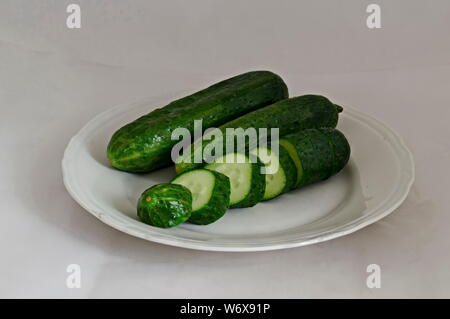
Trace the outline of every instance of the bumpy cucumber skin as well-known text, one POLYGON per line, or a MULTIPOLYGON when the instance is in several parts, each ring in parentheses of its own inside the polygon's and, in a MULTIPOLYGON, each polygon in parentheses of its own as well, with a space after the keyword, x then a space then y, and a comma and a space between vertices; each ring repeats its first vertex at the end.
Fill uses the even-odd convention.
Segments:
POLYGON ((351 151, 348 141, 344 135, 340 131, 326 128, 322 128, 320 131, 328 138, 329 143, 333 150, 334 158, 334 164, 332 168, 331 175, 338 173, 346 164, 349 160, 350 155, 351 151))
POLYGON ((280 194, 276 195, 278 196, 294 188, 296 184, 297 180, 297 168, 294 162, 290 156, 287 150, 281 145, 279 145, 279 156, 280 166, 284 171, 286 178, 286 184, 283 190, 280 194))
POLYGON ((190 218, 192 210, 192 196, 190 191, 185 187, 181 185, 164 183, 153 186, 143 192, 138 201, 137 213, 140 220, 147 224, 162 228, 170 228, 185 222, 190 218))
MULTIPOLYGON (((208 203, 201 208, 195 211, 192 211, 191 215, 188 221, 191 223, 201 225, 207 225, 212 223, 216 221, 222 217, 226 212, 229 206, 230 192, 230 182, 228 177, 223 174, 214 171, 208 170, 207 171, 214 175, 215 180, 214 187, 212 191, 211 196, 208 203)), ((188 174, 192 173, 192 171, 184 173, 184 174, 188 174)), ((183 174, 182 174, 175 178, 172 182, 179 177, 183 174)), ((207 170, 205 169, 198 169, 200 170, 207 170)))
MULTIPOLYGON (((304 95, 297 97, 283 100, 244 115, 233 120, 219 127, 224 136, 227 128, 243 128, 244 130, 252 127, 256 129, 263 128, 267 128, 270 134, 270 128, 279 128, 279 136, 281 136, 301 130, 310 128, 327 127, 335 128, 338 120, 338 113, 342 110, 324 96, 316 95, 304 95)), ((193 157, 195 152, 191 152, 190 156, 183 156, 181 160, 176 165, 176 171, 179 173, 202 166, 202 163, 195 163, 193 157)), ((204 141, 203 148, 211 141, 204 141)))
POLYGON ((302 166, 303 172, 301 180, 297 183, 295 188, 297 188, 326 179, 340 171, 348 162, 350 154, 350 147, 347 140, 343 134, 336 129, 328 128, 320 128, 318 129, 308 129, 284 136, 283 140, 288 142, 295 147, 302 166))
POLYGON ((252 207, 263 200, 264 195, 265 191, 265 175, 261 174, 261 168, 264 164, 258 161, 255 163, 251 163, 252 167, 251 185, 249 195, 241 201, 230 206, 232 208, 241 208, 252 207))
POLYGON ((193 135, 194 125, 194 120, 203 120, 203 129, 221 125, 244 114, 288 97, 287 86, 279 76, 269 71, 255 71, 242 74, 220 82, 196 93, 172 102, 166 106, 155 110, 124 126, 114 133, 107 147, 107 156, 113 167, 130 172, 148 172, 171 164, 171 149, 178 141, 170 139, 173 130, 180 127, 187 128, 193 135))

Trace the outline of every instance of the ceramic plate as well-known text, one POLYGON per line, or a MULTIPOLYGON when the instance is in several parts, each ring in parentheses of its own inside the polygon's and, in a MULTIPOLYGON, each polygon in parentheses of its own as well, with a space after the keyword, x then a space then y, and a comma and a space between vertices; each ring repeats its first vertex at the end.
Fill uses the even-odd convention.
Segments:
POLYGON ((85 209, 103 222, 127 234, 158 243, 194 249, 221 251, 256 251, 288 248, 317 243, 349 234, 381 219, 398 207, 406 197, 414 179, 414 165, 412 156, 402 140, 393 130, 368 115, 346 107, 340 118, 338 127, 347 137, 351 145, 352 153, 348 165, 337 175, 325 181, 283 195, 273 200, 259 204, 251 208, 229 210, 223 218, 207 227, 186 224, 170 229, 160 229, 141 223, 136 217, 136 202, 141 193, 153 184, 166 182, 175 176, 173 167, 142 175, 131 174, 113 169, 109 164, 105 154, 108 141, 115 130, 142 115, 177 98, 173 95, 162 98, 151 98, 142 102, 115 107, 97 116, 84 126, 71 140, 66 149, 62 163, 64 183, 71 196, 85 209))

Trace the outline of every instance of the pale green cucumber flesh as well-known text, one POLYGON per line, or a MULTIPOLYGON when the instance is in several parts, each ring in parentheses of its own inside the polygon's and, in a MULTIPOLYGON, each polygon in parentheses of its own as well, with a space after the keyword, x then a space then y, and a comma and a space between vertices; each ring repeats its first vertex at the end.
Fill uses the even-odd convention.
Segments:
POLYGON ((273 198, 283 193, 286 188, 287 178, 284 170, 279 161, 278 155, 274 152, 267 148, 258 148, 251 151, 251 153, 257 156, 265 166, 266 172, 265 176, 266 186, 264 195, 263 199, 268 200, 273 198))
POLYGON ((229 207, 230 191, 230 182, 228 177, 220 173, 204 169, 196 169, 182 174, 175 178, 171 183, 183 185, 192 192, 192 213, 189 219, 189 222, 201 225, 206 225, 214 222, 223 216, 229 207))
POLYGON ((230 205, 231 208, 238 208, 251 207, 255 205, 263 199, 265 187, 265 177, 260 172, 262 165, 260 162, 252 163, 248 157, 240 153, 230 153, 216 159, 213 163, 211 163, 205 166, 205 168, 222 173, 229 177, 231 186, 230 205))
POLYGON ((206 205, 209 201, 211 197, 215 182, 215 176, 209 172, 205 170, 194 170, 187 173, 182 174, 175 178, 172 182, 174 184, 178 184, 184 186, 190 190, 192 194, 192 210, 196 211, 200 209, 206 205))

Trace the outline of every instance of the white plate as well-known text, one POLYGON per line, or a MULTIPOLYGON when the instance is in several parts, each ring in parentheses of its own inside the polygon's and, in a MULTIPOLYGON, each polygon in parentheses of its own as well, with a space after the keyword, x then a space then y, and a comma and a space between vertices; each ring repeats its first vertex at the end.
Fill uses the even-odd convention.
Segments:
POLYGON ((154 242, 193 249, 223 251, 260 251, 296 247, 325 241, 351 233, 383 218, 400 205, 406 197, 414 179, 414 165, 412 156, 402 140, 392 129, 367 115, 347 107, 341 113, 338 127, 348 138, 352 151, 349 163, 339 174, 323 182, 291 192, 269 202, 260 203, 252 208, 229 210, 223 218, 207 227, 186 224, 170 229, 161 229, 146 225, 137 220, 136 211, 137 199, 144 190, 154 184, 169 181, 174 175, 173 167, 142 175, 130 174, 113 169, 108 163, 105 152, 108 141, 115 130, 155 107, 164 105, 176 97, 171 96, 164 98, 153 98, 143 102, 115 107, 95 117, 72 138, 65 152, 62 163, 64 183, 69 193, 82 207, 105 223, 128 234, 154 242))

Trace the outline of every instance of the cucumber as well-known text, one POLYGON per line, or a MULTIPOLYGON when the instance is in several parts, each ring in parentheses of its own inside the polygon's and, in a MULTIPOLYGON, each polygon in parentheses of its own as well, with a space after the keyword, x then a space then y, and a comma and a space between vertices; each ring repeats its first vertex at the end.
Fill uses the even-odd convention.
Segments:
POLYGON ((294 164, 296 168, 296 173, 294 185, 293 184, 292 189, 296 187, 299 183, 303 175, 303 168, 296 148, 295 145, 284 139, 280 139, 279 142, 279 146, 286 150, 288 153, 294 164))
POLYGON ((216 159, 216 161, 205 166, 205 168, 211 170, 219 172, 229 177, 231 186, 230 203, 230 208, 235 208, 252 207, 262 200, 265 192, 265 176, 261 172, 261 168, 263 164, 259 162, 251 163, 248 157, 242 154, 236 153, 229 153, 222 157, 216 159))
POLYGON ((349 159, 351 151, 350 146, 348 142, 343 133, 337 130, 332 130, 324 128, 320 130, 323 134, 327 136, 330 146, 333 150, 334 158, 334 164, 331 170, 331 176, 337 173, 345 166, 349 159))
POLYGON ((265 182, 266 185, 263 200, 268 200, 276 197, 292 189, 295 185, 297 181, 297 167, 287 151, 280 145, 278 152, 276 152, 268 148, 257 148, 251 151, 251 153, 257 156, 266 166, 265 182))
MULTIPOLYGON (((218 127, 224 137, 225 138, 211 141, 201 140, 191 145, 191 151, 185 153, 180 158, 176 160, 176 171, 179 173, 202 166, 202 163, 195 163, 194 156, 198 149, 203 150, 209 143, 222 143, 223 140, 228 141, 234 141, 238 138, 230 138, 226 136, 226 128, 241 128, 244 130, 250 128, 260 129, 261 128, 267 128, 270 137, 270 128, 279 128, 279 137, 303 129, 318 127, 335 127, 338 119, 338 114, 343 108, 334 104, 324 97, 319 95, 304 95, 280 101, 247 114, 218 127)), ((244 148, 250 148, 247 144, 244 148)))
POLYGON ((153 186, 143 192, 138 201, 137 213, 140 220, 147 224, 158 227, 164 228, 168 228, 176 226, 186 221, 190 218, 192 210, 192 196, 190 191, 185 187, 180 185, 167 183, 153 186))
POLYGON ((186 128, 193 136, 194 126, 194 120, 202 120, 202 129, 219 126, 244 114, 288 97, 287 87, 281 78, 277 75, 268 71, 255 71, 239 75, 213 85, 203 90, 172 102, 164 107, 155 110, 124 126, 114 133, 107 147, 107 156, 112 166, 118 169, 130 172, 148 172, 171 164, 171 148, 179 142, 171 139, 172 131, 178 128, 186 128))
POLYGON ((330 128, 320 128, 318 129, 308 129, 284 136, 280 141, 280 145, 285 147, 298 169, 297 180, 295 186, 297 188, 319 181, 326 179, 340 171, 348 162, 350 155, 350 146, 346 138, 340 131, 330 128))
POLYGON ((192 195, 192 212, 188 222, 201 225, 206 225, 214 222, 224 215, 229 206, 230 192, 230 182, 228 177, 220 173, 204 169, 196 169, 180 175, 171 181, 171 183, 183 185, 191 191, 192 195))

